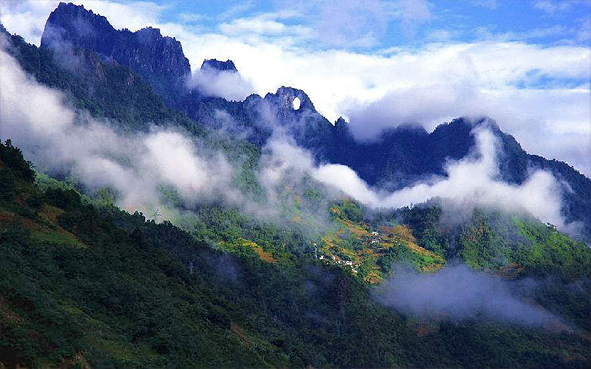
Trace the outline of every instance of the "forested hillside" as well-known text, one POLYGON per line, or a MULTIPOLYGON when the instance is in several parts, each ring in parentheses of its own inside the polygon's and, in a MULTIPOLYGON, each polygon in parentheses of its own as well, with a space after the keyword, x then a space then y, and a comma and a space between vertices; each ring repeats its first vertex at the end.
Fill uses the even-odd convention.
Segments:
POLYGON ((132 215, 111 206, 99 207, 95 201, 56 181, 37 179, 17 148, 2 143, 0 162, 3 189, 0 210, 0 239, 4 254, 0 261, 1 354, 3 366, 128 367, 308 366, 383 367, 479 366, 483 359, 491 366, 551 366, 584 367, 589 340, 587 326, 589 274, 591 251, 540 223, 499 215, 478 215, 455 236, 435 227, 440 211, 437 206, 409 209, 396 213, 370 216, 362 208, 346 199, 331 209, 339 226, 320 240, 319 250, 303 246, 305 237, 298 232, 258 224, 256 220, 221 210, 207 209, 206 230, 187 233, 167 222, 156 224, 138 213, 132 215), (374 296, 375 284, 387 277, 393 264, 421 271, 434 271, 458 255, 476 269, 485 268, 489 275, 510 280, 536 277, 534 287, 524 288, 521 299, 555 315, 541 323, 511 324, 487 317, 457 320, 444 315, 434 320, 418 315, 402 314, 379 303, 374 296), (506 233, 521 239, 512 251, 506 233), (499 254, 509 258, 509 266, 498 267, 499 254), (450 249, 450 242, 459 242, 457 249, 450 249))

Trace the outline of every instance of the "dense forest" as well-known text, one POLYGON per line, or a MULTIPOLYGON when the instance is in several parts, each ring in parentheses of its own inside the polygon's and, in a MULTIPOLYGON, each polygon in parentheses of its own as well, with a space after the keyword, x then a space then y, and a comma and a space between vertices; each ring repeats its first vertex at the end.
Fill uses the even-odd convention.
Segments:
POLYGON ((0 260, 0 310, 2 314, 0 350, 3 366, 130 367, 310 366, 319 367, 431 367, 435 366, 546 367, 585 367, 588 344, 589 277, 591 249, 536 221, 503 214, 480 212, 459 229, 443 230, 437 226, 441 210, 435 203, 389 213, 372 213, 347 199, 334 204, 331 210, 337 226, 320 240, 316 250, 300 232, 269 225, 223 209, 202 209, 202 227, 184 231, 168 222, 157 224, 139 213, 131 214, 78 193, 67 184, 36 176, 18 148, 7 142, 0 147, 0 171, 2 187, 0 238, 4 256, 0 260), (394 264, 420 271, 436 270, 457 257, 498 279, 513 280, 533 278, 538 282, 521 297, 561 317, 541 327, 515 324, 480 317, 459 320, 442 317, 435 319, 401 313, 380 303, 375 294, 381 280, 388 277, 394 264))

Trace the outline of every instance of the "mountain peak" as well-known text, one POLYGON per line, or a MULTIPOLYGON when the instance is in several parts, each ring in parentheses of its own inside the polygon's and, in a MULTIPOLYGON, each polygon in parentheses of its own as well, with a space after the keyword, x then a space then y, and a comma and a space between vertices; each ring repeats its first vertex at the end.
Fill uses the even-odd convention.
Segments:
POLYGON ((202 70, 207 69, 216 71, 221 72, 223 71, 238 72, 238 71, 233 61, 229 59, 225 61, 221 61, 216 59, 205 59, 202 64, 200 69, 202 70))
POLYGON ((339 117, 335 122, 334 126, 337 127, 339 127, 346 126, 347 122, 345 120, 342 116, 339 116, 339 117))
MULTIPOLYGON (((135 32, 139 41, 145 43, 156 41, 166 37, 163 37, 160 31, 160 29, 148 26, 148 27, 143 28, 135 32)), ((173 38, 171 38, 171 40, 176 40, 173 38)))
POLYGON ((101 46, 100 41, 100 37, 108 36, 110 38, 115 30, 105 17, 93 13, 92 10, 86 10, 83 5, 77 5, 70 3, 65 3, 61 2, 55 10, 49 15, 41 40, 41 48, 51 48, 57 44, 67 41, 75 45, 82 44, 80 46, 100 52, 102 50, 95 50, 101 46))
POLYGON ((183 52, 180 42, 171 37, 163 36, 158 28, 147 27, 135 32, 126 29, 116 30, 105 17, 94 13, 80 5, 60 3, 56 9, 51 13, 46 23, 41 42, 41 48, 59 48, 64 44, 93 51, 108 60, 113 60, 136 71, 150 82, 158 89, 164 90, 171 84, 182 85, 182 81, 190 72, 190 64, 183 52))
POLYGON ((264 99, 265 100, 278 107, 279 109, 287 111, 291 110, 300 111, 310 111, 315 113, 317 112, 312 102, 306 93, 302 90, 290 87, 282 86, 274 93, 276 94, 267 93, 264 99))

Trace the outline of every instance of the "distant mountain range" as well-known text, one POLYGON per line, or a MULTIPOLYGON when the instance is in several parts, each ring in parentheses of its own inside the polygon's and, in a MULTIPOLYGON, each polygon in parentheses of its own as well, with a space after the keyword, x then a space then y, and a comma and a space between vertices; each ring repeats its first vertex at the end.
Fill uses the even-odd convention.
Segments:
MULTIPOLYGON (((353 136, 347 123, 341 118, 333 124, 320 114, 304 90, 281 86, 275 93, 269 93, 263 98, 257 95, 251 95, 243 101, 229 101, 219 97, 208 97, 184 86, 191 73, 190 65, 179 42, 173 38, 162 36, 159 30, 149 27, 135 32, 114 29, 106 18, 77 5, 60 3, 47 20, 41 43, 41 50, 69 47, 95 52, 106 65, 114 64, 128 67, 144 79, 172 110, 181 112, 197 124, 212 128, 220 128, 215 113, 223 110, 233 118, 232 133, 246 135, 247 140, 259 146, 263 146, 276 128, 265 123, 264 112, 272 112, 283 132, 293 137, 296 143, 312 152, 318 162, 342 164, 354 169, 368 184, 398 189, 433 175, 445 175, 444 165, 448 159, 457 160, 466 156, 474 145, 474 138, 471 134, 472 129, 487 119, 475 122, 461 118, 439 125, 431 134, 421 127, 403 126, 386 130, 373 142, 358 142, 353 136), (292 107, 292 100, 297 97, 301 103, 297 111, 292 107)), ((495 123, 492 130, 502 144, 503 155, 499 159, 501 180, 519 185, 524 182, 532 169, 549 170, 562 184, 563 212, 568 221, 582 221, 585 226, 584 238, 591 239, 591 180, 563 162, 544 158, 524 151, 514 137, 504 132, 495 123)), ((239 73, 231 59, 224 62, 213 59, 204 61, 201 67, 223 72, 239 73)))
MULTIPOLYGON (((347 165, 369 184, 397 189, 433 175, 445 175, 444 165, 448 159, 457 160, 466 156, 475 143, 470 131, 480 123, 461 118, 439 125, 431 134, 417 126, 403 126, 386 130, 373 142, 358 142, 350 132, 348 124, 341 118, 332 124, 318 112, 305 91, 289 87, 282 87, 264 97, 252 95, 243 101, 236 102, 217 97, 205 97, 196 90, 188 90, 184 85, 191 72, 189 61, 183 53, 181 44, 173 38, 162 36, 159 30, 149 27, 135 32, 114 29, 106 18, 76 5, 61 3, 49 16, 42 38, 40 51, 68 48, 70 52, 93 51, 100 59, 86 54, 83 70, 93 69, 96 76, 101 78, 101 68, 127 67, 142 78, 168 106, 164 106, 153 96, 148 104, 151 110, 169 111, 162 117, 152 114, 141 119, 153 121, 167 118, 177 110, 190 118, 192 123, 185 120, 184 126, 192 126, 190 130, 199 130, 198 125, 214 128, 219 124, 215 116, 216 111, 225 111, 232 117, 234 134, 245 133, 250 142, 262 147, 276 128, 264 123, 263 111, 270 111, 277 119, 277 124, 301 146, 312 151, 318 161, 347 165), (297 97, 300 101, 299 110, 294 110, 292 100, 297 97)), ((502 143, 503 156, 499 160, 501 180, 517 184, 523 183, 532 169, 548 170, 563 183, 564 213, 568 221, 581 220, 585 225, 585 238, 591 239, 591 181, 564 162, 547 159, 525 152, 514 138, 493 124, 493 131, 502 143)), ((223 62, 213 59, 204 61, 201 68, 209 68, 222 72, 238 72, 232 60, 223 62)), ((87 85, 100 83, 100 79, 89 81, 89 76, 83 76, 87 85)), ((138 106, 136 115, 145 115, 138 106)), ((147 89, 139 79, 140 89, 147 89)), ((111 114, 114 109, 103 109, 111 114)), ((127 106, 132 107, 135 103, 131 101, 127 106)), ((109 96, 115 96, 110 92, 104 92, 109 96)), ((105 101, 108 97, 94 100, 105 101)))

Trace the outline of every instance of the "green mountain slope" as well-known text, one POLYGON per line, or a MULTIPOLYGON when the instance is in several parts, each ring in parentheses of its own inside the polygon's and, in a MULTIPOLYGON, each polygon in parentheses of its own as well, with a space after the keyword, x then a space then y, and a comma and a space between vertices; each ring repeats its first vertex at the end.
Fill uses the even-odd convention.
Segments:
MULTIPOLYGON (((582 330, 566 326, 549 329, 515 326, 483 319, 430 321, 405 316, 374 301, 371 286, 349 267, 315 258, 313 254, 298 254, 300 235, 261 225, 255 234, 249 220, 221 211, 210 218, 232 225, 235 238, 226 233, 226 241, 213 248, 197 239, 213 239, 217 235, 189 234, 167 222, 156 224, 137 213, 132 215, 111 207, 101 208, 89 203, 91 199, 64 188, 48 188, 43 192, 33 181, 33 173, 19 151, 9 143, 0 145, 0 174, 4 188, 0 208, 0 362, 6 367, 192 367, 281 366, 348 367, 429 367, 454 366, 477 367, 584 367, 589 338, 582 330)), ((411 250, 403 253, 415 265, 440 264, 447 248, 444 243, 438 251, 432 237, 451 240, 444 231, 415 219, 413 224, 402 222, 378 243, 411 250)), ((367 211, 346 200, 332 208, 337 221, 353 235, 333 243, 333 249, 324 244, 321 252, 341 252, 344 260, 356 242, 366 242, 364 231, 398 215, 390 214, 368 218, 367 211)), ((523 236, 540 244, 555 242, 565 255, 551 253, 556 261, 541 269, 553 274, 562 269, 564 260, 580 255, 588 260, 589 251, 563 236, 555 236, 519 220, 517 227, 526 231, 523 236)), ((565 294, 548 288, 538 299, 559 314, 565 294)), ((588 277, 589 267, 578 274, 565 273, 564 278, 588 277)), ((488 260, 484 257, 465 260, 488 260)))

